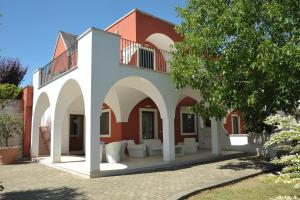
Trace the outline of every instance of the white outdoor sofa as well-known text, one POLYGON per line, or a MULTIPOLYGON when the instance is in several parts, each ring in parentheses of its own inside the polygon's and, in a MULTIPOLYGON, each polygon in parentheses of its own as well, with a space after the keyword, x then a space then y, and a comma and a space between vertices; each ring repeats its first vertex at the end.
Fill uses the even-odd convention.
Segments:
POLYGON ((106 159, 108 163, 116 163, 120 162, 121 158, 120 160, 120 152, 122 148, 123 142, 121 141, 117 142, 113 142, 105 145, 106 159))
POLYGON ((128 154, 129 152, 129 157, 140 158, 142 158, 146 156, 146 145, 144 144, 135 144, 134 140, 129 140, 127 146, 128 154))
POLYGON ((193 154, 197 152, 198 151, 198 147, 199 145, 195 140, 195 138, 184 138, 184 144, 183 142, 184 148, 184 153, 187 154, 193 154))
POLYGON ((147 149, 147 153, 149 156, 153 156, 162 155, 162 144, 160 139, 145 139, 141 141, 143 142, 142 143, 146 145, 147 149))

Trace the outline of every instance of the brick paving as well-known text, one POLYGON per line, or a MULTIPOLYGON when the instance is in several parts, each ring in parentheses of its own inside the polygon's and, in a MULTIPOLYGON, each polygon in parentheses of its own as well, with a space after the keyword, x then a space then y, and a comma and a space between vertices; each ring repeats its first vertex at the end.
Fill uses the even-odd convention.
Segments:
POLYGON ((0 192, 0 199, 18 200, 19 199, 25 200, 42 199, 56 200, 71 199, 107 199, 111 200, 116 199, 137 199, 141 200, 146 199, 156 200, 163 199, 177 199, 188 193, 215 185, 256 174, 261 172, 269 167, 254 157, 246 157, 205 164, 191 166, 183 169, 146 173, 88 179, 59 170, 47 167, 40 164, 32 163, 27 163, 14 165, 0 166, 0 181, 4 187, 4 191, 0 192))

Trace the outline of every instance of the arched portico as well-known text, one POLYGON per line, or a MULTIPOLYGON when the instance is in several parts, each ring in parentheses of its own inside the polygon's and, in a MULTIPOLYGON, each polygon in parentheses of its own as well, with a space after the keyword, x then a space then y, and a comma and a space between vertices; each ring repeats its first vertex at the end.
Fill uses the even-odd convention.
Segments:
POLYGON ((174 120, 175 114, 174 107, 171 102, 168 106, 165 98, 155 84, 143 77, 131 76, 122 78, 112 85, 107 94, 104 102, 110 106, 114 111, 115 117, 119 116, 120 122, 127 122, 131 111, 136 104, 143 99, 147 97, 151 98, 156 105, 158 109, 163 120, 163 137, 164 141, 163 156, 165 161, 175 160, 174 143, 174 120))
MULTIPOLYGON (((51 156, 52 162, 59 162, 61 157, 62 149, 62 142, 64 142, 64 146, 68 146, 68 141, 69 131, 70 127, 68 127, 69 121, 69 115, 73 112, 80 115, 84 116, 85 111, 84 106, 84 99, 82 93, 81 87, 77 81, 73 79, 70 79, 64 83, 60 90, 58 94, 57 100, 56 100, 51 121, 51 156), (69 109, 72 104, 75 104, 75 109, 71 110, 69 109)), ((67 150, 65 148, 64 151, 68 151, 68 147, 67 150)))
POLYGON ((49 107, 50 109, 50 103, 48 95, 44 92, 38 96, 38 97, 34 107, 33 114, 32 125, 31 144, 31 157, 37 157, 39 154, 39 129, 41 122, 41 120, 45 112, 49 107))

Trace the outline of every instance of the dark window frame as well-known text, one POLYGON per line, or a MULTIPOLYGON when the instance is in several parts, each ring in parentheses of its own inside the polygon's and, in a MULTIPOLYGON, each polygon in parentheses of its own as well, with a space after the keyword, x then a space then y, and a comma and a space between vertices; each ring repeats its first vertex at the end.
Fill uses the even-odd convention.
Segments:
POLYGON ((155 50, 150 48, 140 47, 138 50, 138 66, 142 68, 151 70, 155 70, 155 50))
POLYGON ((103 110, 99 120, 100 126, 100 137, 111 137, 111 115, 110 110, 103 110), (108 123, 104 126, 103 125, 101 122, 101 118, 104 118, 102 117, 107 117, 105 124, 106 123, 108 123), (106 133, 102 134, 104 133, 102 132, 108 132, 106 133), (106 127, 104 128, 102 127, 106 127), (104 129, 106 130, 103 130, 104 129))

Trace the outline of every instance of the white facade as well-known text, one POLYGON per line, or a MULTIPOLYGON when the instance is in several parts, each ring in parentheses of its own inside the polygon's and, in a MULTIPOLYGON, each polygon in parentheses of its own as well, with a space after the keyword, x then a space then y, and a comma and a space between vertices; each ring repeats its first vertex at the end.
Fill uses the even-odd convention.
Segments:
MULTIPOLYGON (((160 73, 145 69, 131 67, 120 63, 120 35, 112 34, 95 28, 91 28, 78 37, 78 59, 77 66, 60 75, 42 87, 39 86, 40 76, 40 70, 36 71, 33 76, 34 95, 33 102, 33 111, 31 143, 31 156, 34 157, 38 156, 39 138, 39 126, 46 110, 50 113, 51 119, 51 158, 52 162, 60 162, 62 153, 68 153, 69 138, 68 133, 68 117, 70 113, 84 114, 85 118, 84 132, 85 168, 83 173, 91 177, 99 176, 99 165, 100 144, 99 135, 100 129, 99 120, 102 110, 101 106, 104 102, 111 108, 115 114, 117 122, 127 122, 130 113, 133 108, 138 102, 146 97, 150 97, 154 101, 158 108, 163 122, 163 160, 167 162, 175 160, 175 151, 174 122, 176 106, 180 100, 187 96, 200 100, 199 91, 194 91, 188 88, 181 90, 177 90, 171 85, 169 75, 165 73, 160 73)), ((221 135, 225 135, 222 123, 213 118, 211 132, 211 144, 212 152, 216 155, 220 155, 222 147, 221 135)), ((158 38, 155 34, 152 39, 157 42, 158 38)))

